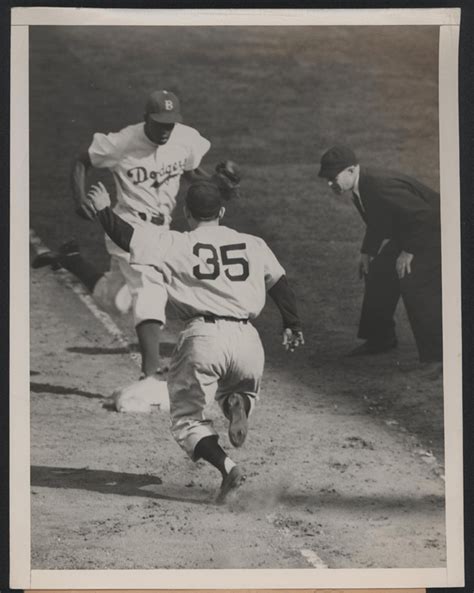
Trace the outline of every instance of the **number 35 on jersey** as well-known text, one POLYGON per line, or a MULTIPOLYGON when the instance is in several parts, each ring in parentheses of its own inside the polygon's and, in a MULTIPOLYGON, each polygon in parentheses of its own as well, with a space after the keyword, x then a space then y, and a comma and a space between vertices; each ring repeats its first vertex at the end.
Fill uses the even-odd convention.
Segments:
POLYGON ((193 273, 194 277, 200 280, 216 280, 222 273, 230 280, 234 282, 241 282, 246 280, 249 276, 249 264, 246 254, 247 246, 245 242, 232 244, 223 245, 218 248, 209 243, 196 242, 193 247, 193 254, 201 260, 201 263, 193 267, 193 273))

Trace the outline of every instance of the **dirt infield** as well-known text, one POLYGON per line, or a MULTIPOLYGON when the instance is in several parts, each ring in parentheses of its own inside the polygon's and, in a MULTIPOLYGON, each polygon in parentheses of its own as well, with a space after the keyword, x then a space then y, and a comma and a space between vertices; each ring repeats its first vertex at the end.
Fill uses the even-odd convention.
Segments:
MULTIPOLYGON (((212 504, 219 482, 214 470, 202 463, 192 464, 170 437, 168 417, 156 409, 151 415, 122 415, 106 410, 103 399, 116 387, 136 379, 138 368, 51 270, 31 271, 32 566, 36 568, 301 568, 327 564, 330 568, 397 567, 439 567, 445 565, 443 404, 442 383, 415 372, 401 373, 400 363, 417 359, 414 343, 402 308, 397 316, 398 350, 365 360, 343 357, 354 345, 362 288, 355 271, 362 226, 351 205, 334 199, 316 178, 316 162, 323 148, 337 139, 352 143, 366 162, 399 168, 438 188, 437 93, 437 38, 435 29, 404 30, 390 26, 382 33, 360 27, 354 36, 342 27, 313 34, 308 27, 290 35, 284 28, 194 29, 181 36, 171 27, 157 36, 153 29, 40 27, 30 34, 31 225, 51 248, 73 236, 79 237, 84 255, 104 268, 107 262, 99 227, 75 217, 70 203, 68 183, 69 162, 95 131, 115 130, 140 119, 143 99, 157 84, 179 92, 187 120, 213 141, 205 164, 209 169, 224 156, 237 159, 245 172, 242 200, 228 205, 228 226, 263 236, 282 261, 298 295, 307 345, 290 357, 279 346, 280 319, 274 307, 269 305, 257 322, 267 355, 263 393, 246 446, 233 455, 248 472, 248 480, 238 497, 222 509, 212 504)), ((115 319, 130 342, 136 341, 130 319, 115 319)), ((176 333, 172 321, 163 348, 168 356, 176 333)), ((223 419, 215 419, 225 447, 229 446, 223 419)), ((183 221, 177 209, 174 226, 182 229, 183 221)))
MULTIPOLYGON (((362 401, 345 393, 331 394, 332 383, 310 368, 295 389, 294 372, 303 373, 299 364, 284 369, 270 361, 260 404, 253 418, 247 445, 232 456, 246 468, 248 479, 238 496, 223 508, 212 504, 219 484, 216 472, 201 462, 192 464, 171 438, 165 413, 125 415, 108 411, 102 406, 112 387, 134 379, 136 367, 71 292, 64 288, 50 271, 32 272, 32 357, 31 362, 33 567, 42 569, 131 568, 302 568, 311 566, 302 553, 310 549, 329 567, 439 567, 445 562, 443 483, 431 465, 413 451, 413 439, 372 417, 362 401)), ((216 411, 212 410, 225 447, 230 449, 224 423, 216 411)))

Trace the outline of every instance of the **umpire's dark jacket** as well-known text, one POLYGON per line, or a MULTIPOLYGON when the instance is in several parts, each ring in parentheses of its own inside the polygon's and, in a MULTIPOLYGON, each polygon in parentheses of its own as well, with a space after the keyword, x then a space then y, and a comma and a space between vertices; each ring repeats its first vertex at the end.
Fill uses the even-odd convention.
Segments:
POLYGON ((399 173, 380 169, 361 167, 359 181, 359 193, 362 201, 363 211, 355 199, 355 204, 367 226, 366 232, 360 252, 375 256, 378 252, 383 239, 391 239, 395 241, 400 249, 415 255, 427 249, 440 246, 440 197, 438 193, 414 179, 399 173))
POLYGON ((366 279, 365 291, 358 334, 360 338, 381 342, 393 336, 394 326, 393 316, 401 293, 403 298, 422 361, 442 361, 441 266, 440 195, 411 177, 389 171, 361 168, 359 180, 359 192, 363 208, 354 195, 354 202, 367 226, 361 252, 373 256, 366 279), (399 281, 395 267, 396 259, 401 250, 414 255, 411 272, 399 281), (385 239, 390 240, 382 244, 385 239))

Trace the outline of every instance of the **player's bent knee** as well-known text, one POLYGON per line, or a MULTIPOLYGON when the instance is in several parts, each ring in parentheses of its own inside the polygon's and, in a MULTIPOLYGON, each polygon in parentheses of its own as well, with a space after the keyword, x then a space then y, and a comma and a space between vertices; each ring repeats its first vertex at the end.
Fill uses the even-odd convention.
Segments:
POLYGON ((130 311, 132 304, 132 299, 128 286, 123 284, 119 285, 115 285, 109 281, 107 275, 105 275, 99 279, 94 288, 92 295, 94 299, 102 309, 110 313, 116 313, 125 314, 130 311))

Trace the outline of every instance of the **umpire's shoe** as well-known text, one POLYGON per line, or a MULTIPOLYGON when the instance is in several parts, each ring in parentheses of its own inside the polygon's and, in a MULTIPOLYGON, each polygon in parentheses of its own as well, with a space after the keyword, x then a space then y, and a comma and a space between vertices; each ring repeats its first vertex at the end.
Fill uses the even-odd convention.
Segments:
POLYGON ((398 340, 394 337, 383 341, 367 341, 360 345, 355 348, 345 355, 347 357, 357 357, 375 355, 382 354, 394 349, 398 346, 398 340))
POLYGON ((245 407, 245 403, 244 396, 239 393, 234 393, 227 397, 226 406, 226 415, 229 419, 229 426, 228 433, 231 444, 235 447, 241 447, 243 444, 246 438, 248 430, 248 424, 247 413, 245 407))
POLYGON ((32 268, 36 269, 50 265, 55 269, 58 269, 63 263, 65 258, 79 255, 79 248, 78 243, 74 240, 72 240, 62 245, 61 245, 58 251, 46 251, 36 256, 32 263, 32 268))
POLYGON ((246 479, 246 476, 238 466, 234 466, 230 472, 223 478, 220 489, 219 493, 216 498, 216 504, 223 504, 230 492, 236 489, 243 484, 246 479))

